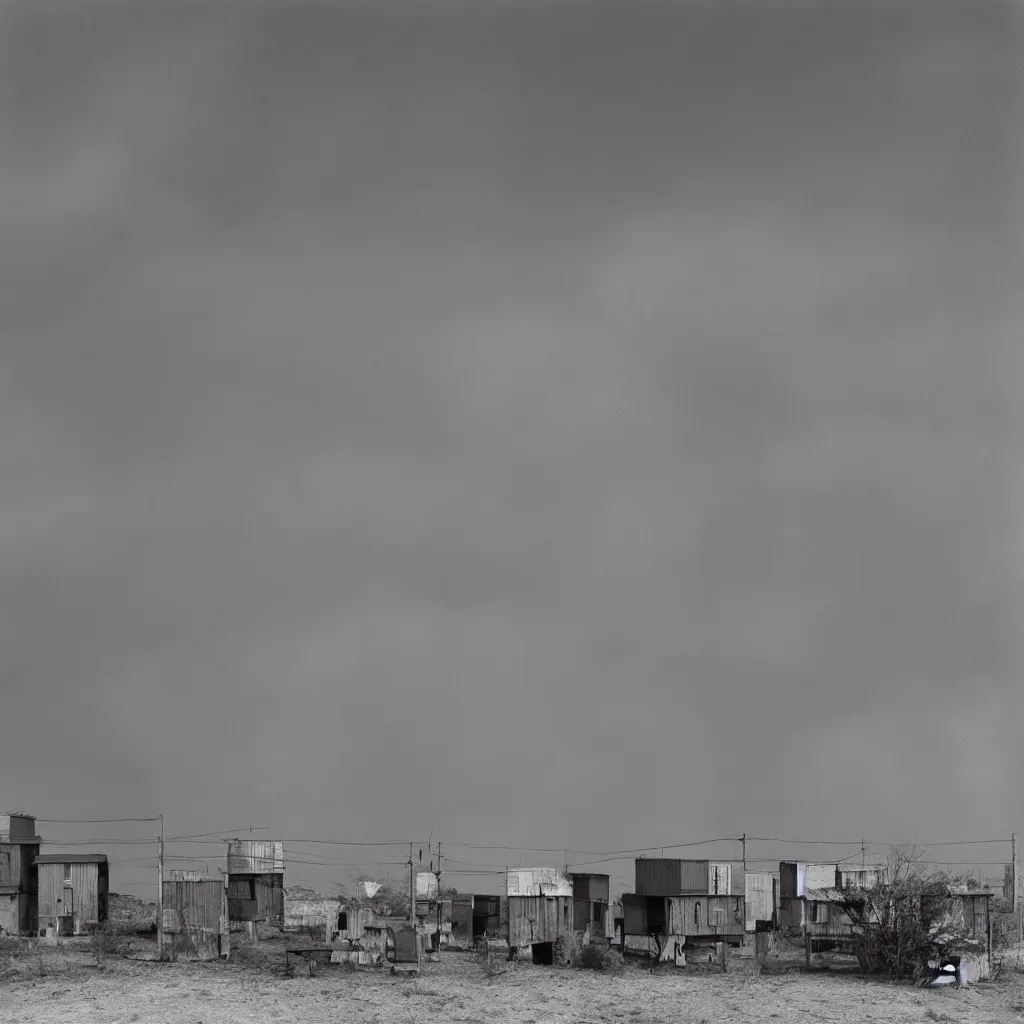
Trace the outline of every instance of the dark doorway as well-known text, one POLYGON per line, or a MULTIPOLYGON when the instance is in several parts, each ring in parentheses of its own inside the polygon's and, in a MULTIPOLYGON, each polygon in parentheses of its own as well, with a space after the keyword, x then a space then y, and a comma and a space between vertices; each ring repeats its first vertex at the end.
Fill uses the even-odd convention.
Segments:
POLYGON ((348 927, 347 918, 347 912, 340 912, 338 915, 338 921, 337 926, 339 931, 346 931, 348 927))
POLYGON ((554 944, 550 942, 546 943, 534 943, 531 948, 532 950, 532 960, 535 965, 541 965, 550 966, 554 964, 554 944))

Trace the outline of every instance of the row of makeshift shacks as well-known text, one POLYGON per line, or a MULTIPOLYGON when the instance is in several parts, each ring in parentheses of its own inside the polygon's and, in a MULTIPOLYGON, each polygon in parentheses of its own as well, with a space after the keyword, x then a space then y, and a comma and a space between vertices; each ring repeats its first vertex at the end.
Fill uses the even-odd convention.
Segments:
POLYGON ((79 935, 103 923, 107 919, 109 888, 109 866, 107 856, 99 854, 41 854, 42 839, 36 832, 36 819, 29 814, 0 814, 0 934, 29 935, 52 933, 58 935, 79 935))
MULTIPOLYGON (((659 959, 682 961, 686 947, 716 943, 740 944, 748 934, 781 928, 798 929, 819 949, 834 948, 853 935, 853 924, 842 909, 840 889, 871 888, 883 880, 881 867, 781 861, 778 872, 749 872, 737 864, 704 860, 639 857, 635 862, 635 890, 612 903, 608 875, 565 871, 549 867, 507 869, 504 895, 464 895, 438 900, 438 876, 428 871, 416 873, 415 926, 425 951, 470 947, 483 938, 503 938, 512 949, 531 950, 537 962, 551 962, 552 946, 567 933, 584 942, 604 940, 635 948, 644 946, 659 959)), ((229 840, 226 867, 216 878, 186 871, 171 871, 162 884, 163 933, 172 951, 227 957, 230 932, 245 931, 254 939, 266 925, 287 930, 313 925, 324 930, 325 941, 346 943, 353 959, 380 959, 405 918, 381 916, 373 906, 336 899, 285 899, 283 843, 263 840, 229 840)), ((82 934, 104 923, 108 915, 109 867, 105 855, 41 854, 34 816, 0 815, 0 931, 15 934, 82 934)), ((986 976, 991 947, 990 893, 962 891, 951 895, 962 923, 983 946, 985 954, 972 969, 974 978, 986 976)))
MULTIPOLYGON (((733 865, 699 860, 641 858, 636 860, 635 893, 623 895, 622 942, 645 940, 658 959, 685 962, 685 948, 710 942, 739 944, 747 934, 782 929, 798 930, 804 937, 809 952, 849 948, 856 929, 845 908, 851 889, 871 889, 885 882, 885 868, 875 865, 855 867, 834 863, 780 862, 778 872, 744 872, 739 892, 733 893, 733 865)), ((976 945, 977 953, 962 957, 961 980, 977 981, 990 974, 992 941, 990 902, 992 893, 961 888, 930 897, 945 900, 950 915, 976 945)))
MULTIPOLYGON (((36 817, 21 813, 0 815, 0 934, 79 936, 101 927, 109 917, 110 868, 107 856, 99 854, 41 853, 43 840, 36 832, 36 817)), ((227 845, 226 871, 213 878, 186 871, 170 871, 162 886, 164 933, 188 948, 211 947, 226 956, 229 931, 254 930, 258 924, 284 926, 284 844, 253 840, 230 840, 227 845)))

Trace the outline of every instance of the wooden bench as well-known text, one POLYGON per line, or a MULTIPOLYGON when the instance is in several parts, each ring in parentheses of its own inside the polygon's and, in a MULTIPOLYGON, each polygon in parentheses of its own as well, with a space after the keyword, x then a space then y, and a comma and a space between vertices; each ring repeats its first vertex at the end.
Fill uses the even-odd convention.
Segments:
POLYGON ((314 976, 318 966, 323 963, 330 964, 333 951, 332 947, 308 947, 302 948, 286 949, 286 973, 291 967, 291 956, 297 956, 306 962, 310 976, 314 976))

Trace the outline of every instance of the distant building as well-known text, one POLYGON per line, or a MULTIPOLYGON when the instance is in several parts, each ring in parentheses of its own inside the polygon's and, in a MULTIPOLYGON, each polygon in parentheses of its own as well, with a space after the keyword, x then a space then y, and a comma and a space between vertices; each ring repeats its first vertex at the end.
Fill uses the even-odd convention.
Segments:
POLYGON ((772 872, 745 872, 745 929, 749 934, 757 931, 759 924, 763 927, 774 926, 777 919, 779 888, 779 879, 772 872))
POLYGON ((23 814, 0 815, 0 934, 30 934, 38 930, 38 880, 35 859, 39 855, 41 839, 35 832, 35 817, 23 814))
POLYGON ((473 894, 472 899, 472 934, 474 941, 485 938, 498 938, 501 930, 501 897, 496 895, 482 894, 473 894))
POLYGON ((839 880, 841 888, 850 888, 871 889, 883 884, 885 876, 885 868, 880 865, 863 865, 859 867, 853 867, 839 866, 839 880))
POLYGON ((829 909, 827 905, 832 902, 831 894, 843 884, 838 863, 780 862, 779 871, 779 901, 778 922, 780 927, 803 929, 806 925, 827 923, 829 909))
POLYGON ((172 869, 162 887, 163 909, 163 926, 165 949, 176 959, 181 953, 202 959, 227 958, 229 954, 229 920, 225 878, 204 876, 198 872, 172 869))
POLYGON ((233 928, 244 928, 254 934, 262 924, 283 929, 285 912, 284 901, 284 856, 283 843, 263 840, 231 840, 228 845, 227 870, 227 894, 229 917, 233 928))
POLYGON ((556 868, 544 867, 506 869, 506 896, 511 897, 573 897, 573 885, 571 879, 562 871, 556 868))
POLYGON ((559 937, 573 931, 573 882, 561 871, 554 868, 533 868, 529 869, 508 869, 506 874, 507 912, 507 939, 510 949, 530 949, 535 963, 548 964, 554 963, 554 945, 559 937))
POLYGON ((962 981, 972 984, 990 976, 992 967, 992 947, 991 892, 958 886, 931 893, 921 898, 921 912, 927 919, 945 929, 959 933, 958 941, 950 945, 946 952, 958 955, 960 960, 959 974, 962 981))
POLYGON ((685 950, 690 946, 721 942, 740 945, 744 935, 746 920, 744 895, 733 894, 733 872, 731 864, 699 860, 640 857, 635 862, 635 892, 622 897, 623 917, 622 932, 624 945, 630 938, 645 940, 658 959, 685 963, 685 950))
POLYGON ((339 896, 325 896, 312 889, 301 886, 285 888, 284 899, 285 912, 284 930, 293 932, 308 931, 322 932, 326 941, 330 941, 340 929, 341 900, 339 896))
POLYGON ((588 942, 609 937, 614 933, 614 925, 610 917, 609 909, 610 901, 610 876, 606 874, 574 873, 570 875, 573 886, 573 930, 582 937, 582 942, 588 942))
POLYGON ((34 860, 38 873, 38 926, 40 931, 53 927, 59 935, 79 935, 87 933, 105 922, 108 916, 109 868, 107 856, 100 854, 64 854, 38 855, 34 860))

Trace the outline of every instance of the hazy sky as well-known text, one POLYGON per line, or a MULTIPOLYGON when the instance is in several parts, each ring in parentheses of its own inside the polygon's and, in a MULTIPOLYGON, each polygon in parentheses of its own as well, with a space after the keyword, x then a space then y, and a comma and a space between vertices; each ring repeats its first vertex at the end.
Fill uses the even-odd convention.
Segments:
MULTIPOLYGON (((1021 650, 1015 639, 1024 564, 1020 329, 1021 31, 1009 4, 913 2, 521 4, 173 3, 106 5, 4 4, 0 30, 0 812, 18 804, 45 819, 165 814, 168 836, 263 825, 271 838, 323 837, 366 842, 441 839, 461 863, 518 863, 518 854, 457 848, 456 843, 607 851, 732 835, 888 841, 1001 837, 1024 825, 1020 780, 1021 650)), ((324 883, 344 872, 296 862, 400 860, 403 850, 290 846, 289 881, 324 883)), ((39 826, 51 838, 150 836, 153 826, 39 826)), ((152 877, 144 863, 115 865, 112 888, 127 892, 152 877)), ((218 844, 168 849, 222 862, 218 844)), ((824 852, 762 843, 755 856, 824 852)), ((119 846, 121 861, 152 852, 119 846)))

